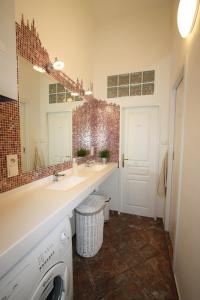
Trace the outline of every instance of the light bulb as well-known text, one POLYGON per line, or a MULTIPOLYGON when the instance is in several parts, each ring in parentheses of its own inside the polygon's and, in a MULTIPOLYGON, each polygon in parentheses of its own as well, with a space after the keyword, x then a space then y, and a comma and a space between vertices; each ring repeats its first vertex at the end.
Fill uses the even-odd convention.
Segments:
POLYGON ((92 95, 92 91, 88 89, 89 90, 85 91, 85 95, 88 95, 86 96, 92 95))
POLYGON ((79 96, 79 93, 77 92, 71 92, 71 95, 74 96, 79 96))
POLYGON ((64 67, 64 62, 62 62, 62 61, 57 59, 56 57, 55 60, 53 64, 53 68, 56 70, 62 70, 64 67))

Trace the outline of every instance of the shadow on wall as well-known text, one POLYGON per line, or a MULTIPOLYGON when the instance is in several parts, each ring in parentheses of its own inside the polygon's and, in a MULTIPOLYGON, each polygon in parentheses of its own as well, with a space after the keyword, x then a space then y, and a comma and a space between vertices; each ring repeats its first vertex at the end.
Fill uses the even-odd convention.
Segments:
POLYGON ((98 155, 100 150, 104 149, 108 149, 110 152, 110 161, 114 162, 118 162, 119 158, 119 142, 120 120, 120 107, 115 104, 109 104, 105 101, 94 99, 90 101, 83 104, 83 106, 78 107, 73 113, 73 154, 75 157, 75 153, 78 148, 85 148, 89 150, 91 146, 95 146, 95 159, 98 161, 99 157, 98 155))

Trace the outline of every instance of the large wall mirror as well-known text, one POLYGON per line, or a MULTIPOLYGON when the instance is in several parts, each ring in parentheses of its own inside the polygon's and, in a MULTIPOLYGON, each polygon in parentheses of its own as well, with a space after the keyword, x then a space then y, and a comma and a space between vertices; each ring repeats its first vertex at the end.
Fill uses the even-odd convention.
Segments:
POLYGON ((60 164, 71 161, 72 157, 72 111, 78 106, 84 103, 84 91, 82 85, 79 81, 75 82, 64 73, 53 69, 47 50, 43 47, 33 21, 30 27, 28 21, 26 25, 22 15, 21 24, 16 23, 16 40, 17 50, 18 84, 20 123, 21 164, 23 173, 41 169, 53 165, 60 164), (39 65, 43 72, 38 72, 34 67, 39 65))
POLYGON ((72 106, 66 104, 72 101, 71 95, 67 89, 46 73, 40 73, 34 70, 32 64, 22 57, 18 55, 18 83, 20 107, 20 130, 21 140, 22 168, 23 172, 34 170, 51 165, 65 162, 71 160, 72 152, 72 106))

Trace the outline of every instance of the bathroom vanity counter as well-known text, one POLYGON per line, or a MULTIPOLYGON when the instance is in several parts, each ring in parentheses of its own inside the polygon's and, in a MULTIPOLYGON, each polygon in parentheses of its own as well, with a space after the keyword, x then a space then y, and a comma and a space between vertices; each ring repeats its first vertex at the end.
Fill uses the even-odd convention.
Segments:
MULTIPOLYGON (((32 245, 38 242, 62 220, 66 215, 71 216, 72 210, 76 207, 96 188, 117 169, 117 163, 108 163, 104 169, 100 170, 95 170, 91 167, 86 167, 80 166, 75 174, 70 170, 72 169, 64 171, 65 175, 61 181, 71 176, 87 177, 84 181, 79 183, 75 186, 67 190, 51 189, 52 185, 52 176, 35 182, 5 193, 0 194, 0 277, 8 270, 10 265, 13 265, 16 261, 17 252, 25 248, 27 252, 31 249, 32 245), (7 264, 2 263, 5 259, 1 260, 1 258, 6 254, 7 260, 7 264)), ((21 251, 20 256, 22 255, 21 251)))

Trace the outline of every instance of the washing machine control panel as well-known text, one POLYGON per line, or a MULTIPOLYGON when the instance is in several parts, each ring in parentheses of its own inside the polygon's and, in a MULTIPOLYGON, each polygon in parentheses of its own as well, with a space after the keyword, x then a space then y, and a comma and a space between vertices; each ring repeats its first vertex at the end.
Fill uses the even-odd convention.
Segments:
POLYGON ((53 257, 55 253, 55 248, 53 243, 50 244, 43 250, 37 258, 39 269, 41 272, 42 270, 45 266, 53 257))

